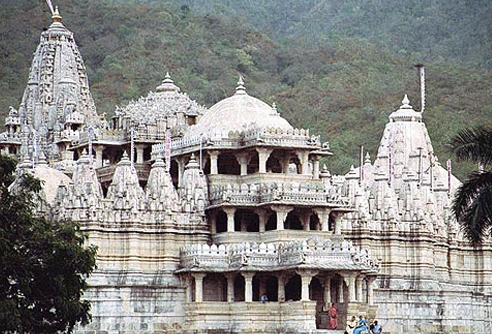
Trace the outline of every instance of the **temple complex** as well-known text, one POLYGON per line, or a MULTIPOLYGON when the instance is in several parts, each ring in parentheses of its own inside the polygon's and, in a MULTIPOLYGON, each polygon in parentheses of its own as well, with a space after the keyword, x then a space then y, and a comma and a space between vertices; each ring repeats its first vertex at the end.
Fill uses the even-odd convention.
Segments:
POLYGON ((391 113, 374 160, 367 154, 359 167, 348 166, 346 175, 331 175, 324 163, 333 155, 328 142, 321 143, 320 136, 294 127, 278 113, 277 108, 250 95, 241 76, 229 96, 207 109, 181 91, 168 73, 148 95, 117 109, 111 120, 96 112, 83 61, 73 37, 56 8, 51 26, 43 32, 33 59, 24 95, 18 109, 11 108, 0 141, 1 152, 17 158, 19 172, 31 173, 45 181, 43 215, 80 222, 91 243, 98 246, 97 268, 89 280, 90 287, 83 297, 92 302, 92 323, 76 329, 80 334, 107 333, 322 333, 328 328, 327 309, 334 302, 338 309, 339 330, 344 328, 349 317, 363 315, 370 321, 377 319, 387 333, 492 333, 492 258, 490 244, 474 249, 466 242, 449 209, 459 182, 452 174, 449 166, 443 167, 435 156, 421 111, 414 111, 406 94, 399 109, 391 113))

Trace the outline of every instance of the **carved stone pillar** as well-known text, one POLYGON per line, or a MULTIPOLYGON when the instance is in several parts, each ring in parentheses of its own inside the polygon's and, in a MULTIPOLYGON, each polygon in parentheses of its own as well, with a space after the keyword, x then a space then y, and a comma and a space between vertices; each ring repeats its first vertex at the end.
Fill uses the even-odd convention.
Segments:
POLYGON ((290 158, 290 156, 287 156, 283 158, 278 159, 281 165, 283 174, 287 174, 288 173, 290 158))
POLYGON ((234 232, 235 229, 234 216, 236 209, 237 208, 222 208, 225 213, 226 213, 227 217, 227 232, 234 232))
POLYGON ((266 173, 266 164, 268 159, 270 155, 273 150, 272 149, 264 148, 256 148, 257 152, 258 152, 259 162, 259 173, 266 173))
POLYGON ((301 276, 301 283, 302 281, 301 290, 301 301, 308 301, 310 300, 309 295, 309 285, 312 279, 317 273, 317 271, 309 270, 300 270, 296 272, 301 276))
POLYGON ((374 276, 368 276, 367 279, 367 300, 369 305, 374 305, 374 289, 373 285, 376 279, 376 277, 374 276))
POLYGON ((218 158, 219 152, 217 151, 208 151, 208 152, 210 159, 210 173, 211 175, 215 175, 218 174, 218 158))
POLYGON ((285 283, 286 279, 285 275, 281 274, 277 276, 278 282, 278 301, 280 302, 285 301, 285 283))
POLYGON ((185 281, 187 286, 186 291, 186 301, 188 302, 192 302, 192 291, 193 293, 192 286, 192 281, 191 277, 187 277, 185 281))
POLYGON ((254 273, 252 272, 244 272, 240 273, 242 274, 245 280, 245 302, 252 302, 253 298, 252 280, 253 280, 254 273))
POLYGON ((344 276, 344 279, 348 287, 348 298, 350 302, 355 302, 356 300, 356 287, 355 283, 356 279, 356 275, 354 274, 349 274, 344 276))
POLYGON ((144 160, 144 145, 140 144, 136 144, 138 145, 135 145, 136 151, 136 163, 139 164, 143 164, 144 160))
POLYGON ((211 211, 209 216, 210 218, 211 228, 211 232, 212 234, 216 234, 217 232, 217 211, 211 211))
POLYGON ((258 215, 259 221, 259 232, 265 232, 266 228, 266 224, 268 220, 267 211, 268 210, 266 210, 259 209, 254 212, 258 215))
POLYGON ((239 163, 240 167, 240 175, 242 176, 247 175, 247 168, 250 161, 250 156, 248 152, 244 152, 236 155, 237 162, 239 163))
POLYGON ((300 161, 301 169, 300 174, 304 174, 305 175, 310 174, 309 167, 309 152, 297 152, 300 161))
POLYGON ((93 145, 93 148, 95 152, 95 167, 97 168, 101 168, 103 165, 103 153, 104 147, 102 146, 97 145, 93 145))
POLYGON ((317 156, 315 156, 313 162, 313 178, 315 179, 319 179, 320 170, 319 169, 319 161, 317 156))
POLYGON ((225 276, 227 280, 227 301, 229 302, 233 302, 234 300, 234 279, 235 275, 233 274, 226 274, 225 276))
POLYGON ((360 276, 358 277, 357 277, 355 282, 356 296, 356 300, 360 302, 363 302, 362 289, 362 285, 364 278, 360 276))
POLYGON ((176 159, 176 160, 178 164, 178 187, 182 187, 182 180, 186 163, 185 159, 187 158, 183 157, 180 157, 176 159))
POLYGON ((195 302, 202 302, 203 300, 203 278, 207 275, 204 273, 193 273, 192 276, 194 277, 195 281, 195 302))
POLYGON ((288 206, 275 206, 271 208, 276 212, 277 218, 277 225, 276 229, 279 230, 284 230, 285 228, 284 224, 286 220, 286 218, 288 214, 291 210, 292 208, 288 206))
POLYGON ((318 208, 320 209, 316 209, 315 211, 318 216, 320 223, 322 232, 323 231, 329 231, 329 221, 330 209, 324 208, 318 208))
POLYGON ((328 307, 332 304, 331 299, 331 280, 332 276, 326 276, 324 282, 324 299, 326 307, 328 307))
POLYGON ((338 286, 338 303, 344 303, 344 289, 343 280, 340 280, 338 286))
POLYGON ((309 231, 310 229, 310 213, 308 212, 306 213, 304 213, 299 217, 304 231, 309 231))

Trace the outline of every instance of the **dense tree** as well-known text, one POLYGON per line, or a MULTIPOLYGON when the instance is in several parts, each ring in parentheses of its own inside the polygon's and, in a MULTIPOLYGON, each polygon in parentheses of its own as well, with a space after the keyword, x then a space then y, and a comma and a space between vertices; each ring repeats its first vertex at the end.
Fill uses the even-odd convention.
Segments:
POLYGON ((491 234, 492 220, 492 171, 490 167, 492 163, 492 128, 488 127, 479 127, 463 130, 453 139, 451 144, 455 153, 459 160, 471 160, 477 163, 481 166, 479 170, 470 174, 468 178, 460 187, 453 202, 453 211, 464 232, 465 235, 475 247, 482 244, 486 236, 491 234))
POLYGON ((70 333, 78 322, 86 324, 90 319, 90 303, 81 299, 83 291, 87 288, 86 279, 95 267, 96 247, 83 245, 86 239, 81 233, 79 226, 67 221, 58 221, 47 218, 36 212, 41 199, 40 194, 42 187, 41 181, 27 174, 14 179, 15 162, 7 157, 0 155, 0 333, 70 333))

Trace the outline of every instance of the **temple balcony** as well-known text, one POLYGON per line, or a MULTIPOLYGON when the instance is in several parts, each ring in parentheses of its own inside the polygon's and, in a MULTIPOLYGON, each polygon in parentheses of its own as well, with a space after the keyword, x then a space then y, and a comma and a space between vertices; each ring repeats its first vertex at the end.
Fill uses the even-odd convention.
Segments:
POLYGON ((212 236, 212 239, 215 244, 227 244, 240 243, 246 241, 260 243, 285 242, 303 240, 314 237, 318 237, 322 239, 331 240, 334 242, 339 242, 344 238, 340 235, 334 235, 333 231, 315 231, 293 230, 290 229, 286 230, 274 230, 262 232, 228 232, 218 233, 212 236))
POLYGON ((242 176, 238 175, 208 175, 210 194, 209 196, 210 204, 208 208, 213 208, 223 206, 240 206, 245 207, 266 204, 282 204, 302 206, 324 206, 350 209, 350 204, 349 199, 341 194, 333 188, 327 187, 319 180, 314 180, 311 175, 295 174, 267 173, 256 173, 242 176))

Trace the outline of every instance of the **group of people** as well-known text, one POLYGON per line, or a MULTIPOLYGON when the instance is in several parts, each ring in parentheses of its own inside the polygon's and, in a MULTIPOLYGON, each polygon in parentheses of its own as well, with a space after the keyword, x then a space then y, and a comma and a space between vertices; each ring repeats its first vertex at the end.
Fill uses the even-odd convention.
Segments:
POLYGON ((351 320, 348 322, 345 331, 346 334, 381 334, 382 332, 382 328, 378 323, 378 321, 374 321, 374 323, 369 326, 368 326, 366 321, 364 317, 362 315, 360 316, 358 321, 355 316, 352 316, 351 320))
MULTIPOLYGON (((361 314, 358 321, 354 315, 351 319, 347 324, 345 331, 345 334, 382 334, 382 327, 378 323, 378 321, 374 321, 374 323, 368 326, 367 322, 361 314)), ((331 304, 333 305, 328 309, 329 323, 329 329, 337 329, 338 325, 337 317, 338 313, 338 309, 336 308, 335 304, 331 304)))

